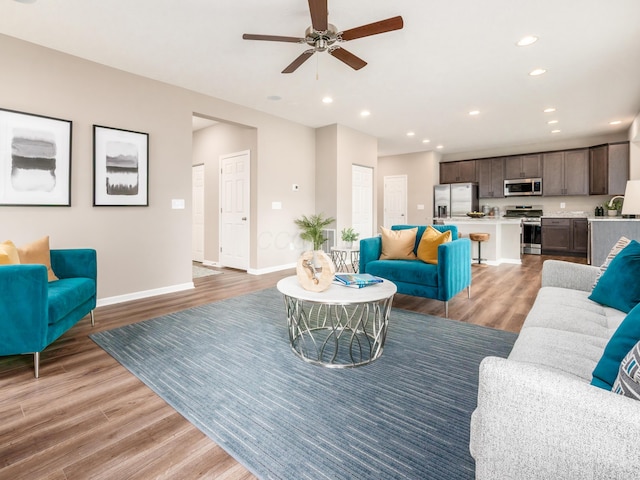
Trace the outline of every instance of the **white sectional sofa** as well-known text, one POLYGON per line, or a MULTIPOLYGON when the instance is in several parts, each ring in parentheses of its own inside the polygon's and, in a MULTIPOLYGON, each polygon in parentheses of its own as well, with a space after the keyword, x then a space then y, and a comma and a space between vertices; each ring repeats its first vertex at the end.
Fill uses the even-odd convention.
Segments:
POLYGON ((470 450, 476 462, 476 479, 536 479, 619 479, 640 478, 640 402, 591 385, 592 373, 609 339, 626 316, 624 312, 598 304, 588 299, 600 268, 553 260, 544 262, 541 289, 508 358, 486 357, 480 367, 478 404, 471 421, 470 450))

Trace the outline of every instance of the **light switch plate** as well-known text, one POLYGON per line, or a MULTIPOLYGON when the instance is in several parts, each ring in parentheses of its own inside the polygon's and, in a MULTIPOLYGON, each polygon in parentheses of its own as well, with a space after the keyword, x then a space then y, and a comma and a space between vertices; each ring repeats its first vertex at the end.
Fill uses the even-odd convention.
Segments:
POLYGON ((280 202, 272 202, 272 209, 275 210, 281 210, 282 208, 282 203, 280 202))

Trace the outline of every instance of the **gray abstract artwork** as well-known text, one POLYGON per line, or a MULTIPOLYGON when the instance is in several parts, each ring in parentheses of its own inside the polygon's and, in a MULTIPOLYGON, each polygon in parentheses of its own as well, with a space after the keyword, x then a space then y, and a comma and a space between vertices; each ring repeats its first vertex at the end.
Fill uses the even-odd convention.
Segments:
POLYGON ((52 192, 56 185, 56 155, 57 151, 54 132, 16 128, 13 132, 11 143, 11 185, 14 190, 20 192, 52 192))
POLYGON ((139 188, 138 150, 136 145, 131 143, 118 141, 107 141, 106 146, 106 191, 107 195, 137 195, 139 188))

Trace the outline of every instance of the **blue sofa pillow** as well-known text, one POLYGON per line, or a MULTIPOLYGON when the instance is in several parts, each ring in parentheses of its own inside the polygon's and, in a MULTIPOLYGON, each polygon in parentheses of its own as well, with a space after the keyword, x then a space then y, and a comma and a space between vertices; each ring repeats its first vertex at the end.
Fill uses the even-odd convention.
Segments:
POLYGON ((599 279, 589 298, 596 302, 622 311, 627 313, 633 309, 640 301, 640 259, 640 244, 633 239, 611 262, 609 266, 599 279))
POLYGON ((618 374, 621 362, 627 354, 640 339, 640 304, 631 310, 617 329, 607 344, 601 358, 593 371, 591 384, 607 390, 611 390, 618 374))

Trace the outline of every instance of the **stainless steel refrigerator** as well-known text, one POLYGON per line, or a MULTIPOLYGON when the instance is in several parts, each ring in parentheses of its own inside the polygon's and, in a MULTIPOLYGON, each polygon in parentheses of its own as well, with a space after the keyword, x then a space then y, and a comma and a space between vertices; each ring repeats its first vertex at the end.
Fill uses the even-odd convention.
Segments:
POLYGON ((473 211, 478 211, 479 205, 479 192, 477 183, 456 183, 452 184, 434 185, 434 219, 439 218, 446 218, 460 216, 466 216, 466 213, 473 211))

